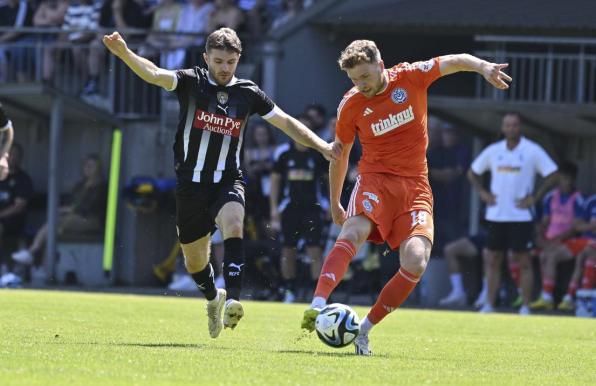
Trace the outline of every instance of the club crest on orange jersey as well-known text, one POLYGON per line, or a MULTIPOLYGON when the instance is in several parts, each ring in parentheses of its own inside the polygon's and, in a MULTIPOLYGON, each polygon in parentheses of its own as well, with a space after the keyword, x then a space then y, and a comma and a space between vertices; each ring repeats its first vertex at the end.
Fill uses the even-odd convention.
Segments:
POLYGON ((217 92, 216 96, 219 103, 219 104, 224 105, 227 103, 228 99, 228 94, 225 92, 220 92, 222 91, 218 92, 217 92))
POLYGON ((392 101, 397 104, 401 104, 405 102, 407 99, 407 93, 405 89, 401 88, 397 88, 392 91, 391 96, 392 101))

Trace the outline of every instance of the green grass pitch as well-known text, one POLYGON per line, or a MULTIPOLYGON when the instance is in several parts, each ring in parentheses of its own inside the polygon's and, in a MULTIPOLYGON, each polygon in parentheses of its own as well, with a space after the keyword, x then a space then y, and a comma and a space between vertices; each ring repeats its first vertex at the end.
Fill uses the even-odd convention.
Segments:
MULTIPOLYGON (((20 290, 0 290, 0 385, 207 385, 218 384, 241 385, 323 384, 346 385, 402 384, 477 385, 492 384, 547 385, 596 384, 596 320, 567 317, 520 316, 505 314, 481 315, 476 313, 409 310, 398 310, 386 318, 371 334, 371 346, 376 356, 368 358, 352 356, 352 347, 336 350, 324 346, 313 334, 306 336, 300 332, 299 325, 304 305, 287 305, 276 303, 245 302, 245 317, 235 331, 224 330, 218 339, 209 339, 203 299, 20 290)), ((356 307, 357 314, 364 316, 367 309, 356 307)))

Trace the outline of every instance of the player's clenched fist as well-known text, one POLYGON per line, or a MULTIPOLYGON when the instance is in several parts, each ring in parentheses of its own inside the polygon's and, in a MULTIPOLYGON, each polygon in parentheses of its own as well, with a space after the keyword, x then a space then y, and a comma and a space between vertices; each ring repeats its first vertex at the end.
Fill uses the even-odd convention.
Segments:
POLYGON ((116 56, 120 57, 128 50, 126 43, 122 37, 118 32, 113 32, 112 34, 103 36, 102 40, 104 44, 108 49, 111 52, 116 56))
POLYGON ((347 214, 345 210, 342 205, 338 203, 338 204, 331 205, 331 211, 333 222, 338 225, 342 225, 345 221, 347 218, 347 214))

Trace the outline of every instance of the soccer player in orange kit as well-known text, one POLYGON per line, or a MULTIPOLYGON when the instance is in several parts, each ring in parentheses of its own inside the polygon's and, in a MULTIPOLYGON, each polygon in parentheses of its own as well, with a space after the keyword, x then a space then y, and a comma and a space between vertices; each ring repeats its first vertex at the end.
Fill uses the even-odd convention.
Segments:
POLYGON ((401 268, 385 286, 369 313, 361 322, 360 333, 354 341, 356 355, 370 355, 368 332, 387 315, 402 304, 419 281, 427 266, 433 242, 433 223, 432 194, 428 181, 426 150, 428 145, 427 122, 427 88, 441 76, 463 71, 477 72, 497 89, 507 89, 511 78, 502 71, 508 65, 491 63, 467 54, 441 56, 423 62, 405 63, 386 69, 375 42, 366 40, 355 40, 343 51, 338 61, 340 67, 354 83, 354 87, 346 93, 338 108, 335 140, 343 147, 341 159, 331 162, 329 172, 331 210, 334 222, 343 226, 334 247, 325 259, 311 305, 304 313, 302 328, 313 332, 316 317, 324 306, 331 292, 339 284, 358 249, 367 239, 377 243, 387 242, 393 250, 399 248, 401 268), (357 134, 362 145, 362 155, 358 166, 360 175, 353 190, 347 211, 340 205, 340 194, 346 174, 349 153, 357 134))

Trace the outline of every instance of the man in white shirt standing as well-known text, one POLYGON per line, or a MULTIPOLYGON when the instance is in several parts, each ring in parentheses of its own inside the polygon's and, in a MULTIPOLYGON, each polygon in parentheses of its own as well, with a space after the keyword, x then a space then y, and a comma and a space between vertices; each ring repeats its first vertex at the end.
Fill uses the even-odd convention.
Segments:
POLYGON ((486 215, 488 233, 487 246, 486 277, 488 284, 488 292, 487 301, 480 311, 484 313, 494 312, 496 296, 500 284, 501 266, 505 252, 511 251, 515 260, 519 261, 521 270, 521 282, 523 303, 520 309, 521 316, 529 314, 529 304, 533 287, 533 273, 529 251, 534 247, 533 218, 530 209, 556 181, 557 166, 540 145, 526 138, 521 135, 521 119, 518 113, 508 113, 503 117, 501 129, 505 139, 490 145, 474 160, 468 173, 468 178, 487 206, 486 215), (483 187, 480 176, 487 171, 491 172, 490 192, 483 187), (534 191, 536 173, 546 178, 539 188, 534 191))

